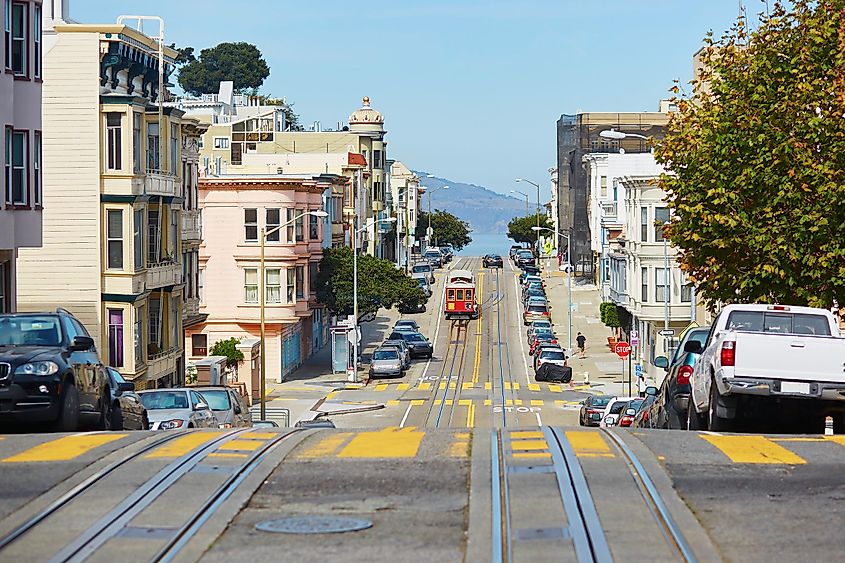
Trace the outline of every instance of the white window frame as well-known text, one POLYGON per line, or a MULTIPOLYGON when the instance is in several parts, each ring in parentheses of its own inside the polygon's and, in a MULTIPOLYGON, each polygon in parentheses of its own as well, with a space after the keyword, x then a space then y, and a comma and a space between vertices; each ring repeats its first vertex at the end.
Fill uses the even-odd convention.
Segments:
POLYGON ((215 136, 213 139, 213 150, 228 150, 230 147, 230 138, 225 136, 221 137, 215 136))
POLYGON ((11 183, 11 203, 14 205, 26 206, 29 202, 29 170, 28 166, 29 162, 29 131, 25 130, 12 130, 11 165, 11 172, 12 176, 11 183), (23 194, 23 199, 16 199, 15 192, 15 183, 14 179, 16 170, 22 171, 21 177, 22 179, 21 193, 23 194), (23 144, 22 153, 20 156, 20 164, 16 164, 15 138, 20 135, 23 139, 23 144))
POLYGON ((42 7, 38 4, 34 4, 32 22, 33 52, 33 77, 37 79, 41 79, 42 69, 42 7))
POLYGON ((655 302, 661 304, 665 303, 667 298, 666 292, 668 291, 668 299, 671 304, 671 281, 669 278, 669 268, 656 267, 654 270, 655 284, 655 302), (660 295, 662 287, 664 294, 660 295))
POLYGON ((243 234, 244 238, 244 242, 249 243, 259 242, 260 233, 259 231, 258 208, 244 208, 243 224, 244 226, 243 234), (255 221, 247 221, 247 211, 251 211, 255 213, 255 221), (255 230, 255 238, 250 238, 247 233, 247 229, 253 227, 255 230))
POLYGON ((243 268, 244 276, 244 303, 251 304, 255 304, 259 302, 259 286, 258 269, 254 268, 243 268))
POLYGON ((120 171, 122 168, 122 128, 123 114, 119 112, 106 112, 104 115, 105 119, 106 141, 106 170, 113 171, 120 171), (109 124, 109 119, 117 116, 117 125, 109 124))
POLYGON ((122 271, 125 269, 124 234, 124 209, 107 208, 106 211, 106 219, 105 223, 107 244, 106 249, 106 269, 122 271), (119 228, 119 233, 116 235, 111 232, 111 218, 114 214, 119 217, 120 221, 119 228), (119 265, 113 265, 111 261, 111 250, 113 246, 120 248, 119 265))
POLYGON ((283 268, 269 268, 265 270, 265 300, 266 304, 281 304, 282 302, 281 286, 282 274, 283 268))
POLYGON ((43 157, 42 140, 42 132, 36 129, 33 133, 33 191, 34 205, 39 208, 42 204, 43 187, 42 164, 43 157))

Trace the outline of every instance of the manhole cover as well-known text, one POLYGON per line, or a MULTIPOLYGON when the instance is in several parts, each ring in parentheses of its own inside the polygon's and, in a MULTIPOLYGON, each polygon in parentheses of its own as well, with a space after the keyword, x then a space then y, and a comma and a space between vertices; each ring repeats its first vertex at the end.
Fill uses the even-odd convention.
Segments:
POLYGON ((258 523, 255 528, 261 531, 276 533, 307 534, 338 533, 364 530, 374 526, 371 521, 360 519, 340 517, 306 516, 301 517, 292 517, 266 520, 258 523))

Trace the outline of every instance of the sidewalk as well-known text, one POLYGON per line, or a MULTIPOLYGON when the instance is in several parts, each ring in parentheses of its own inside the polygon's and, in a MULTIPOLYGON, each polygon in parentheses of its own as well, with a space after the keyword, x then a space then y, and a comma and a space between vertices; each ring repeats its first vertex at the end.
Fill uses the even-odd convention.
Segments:
MULTIPOLYGON (((349 382, 345 373, 332 373, 331 356, 331 342, 314 354, 280 384, 275 382, 267 382, 267 408, 285 408, 290 410, 290 426, 301 420, 312 420, 321 412, 330 412, 340 410, 354 410, 356 405, 344 404, 342 408, 339 404, 332 404, 330 397, 333 391, 362 387, 365 383, 366 371, 359 371, 358 377, 361 382, 357 384, 349 382)), ((369 363, 369 358, 373 351, 383 340, 399 315, 394 309, 380 312, 374 321, 361 324, 361 363, 363 367, 369 363)), ((372 408, 373 405, 363 404, 357 408, 372 408)))
MULTIPOLYGON (((607 345, 607 338, 613 335, 613 331, 601 322, 599 308, 601 301, 599 289, 594 284, 586 284, 577 278, 572 279, 572 302, 574 306, 572 313, 571 358, 568 363, 573 369, 573 381, 577 386, 588 380, 591 388, 604 394, 618 395, 623 393, 622 361, 618 357, 607 345), (578 358, 576 338, 579 331, 586 337, 586 353, 584 358, 578 358)), ((552 315, 555 331, 563 348, 569 347, 568 336, 569 324, 568 311, 569 305, 569 281, 566 273, 555 271, 549 276, 544 272, 547 294, 552 307, 552 315)), ((624 381, 627 382, 627 363, 624 381)))

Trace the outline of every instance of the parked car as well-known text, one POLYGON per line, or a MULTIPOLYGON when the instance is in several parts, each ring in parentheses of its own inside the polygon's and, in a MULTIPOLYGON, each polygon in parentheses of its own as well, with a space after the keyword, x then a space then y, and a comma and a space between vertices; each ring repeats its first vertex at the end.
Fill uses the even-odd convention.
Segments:
POLYGON ((545 296, 527 296, 523 304, 525 309, 532 305, 541 305, 551 308, 551 306, 545 296))
POLYGON ((525 308, 523 315, 523 324, 527 326, 527 325, 536 320, 550 320, 550 316, 548 306, 543 304, 532 304, 525 308))
POLYGON ((406 303, 401 303, 397 305, 397 308, 400 313, 407 314, 413 314, 422 313, 426 311, 426 305, 424 302, 420 302, 413 305, 406 303))
POLYGON ((503 268, 503 260, 500 255, 494 254, 488 254, 483 257, 483 267, 488 268, 503 268))
POLYGON ((215 417, 219 428, 248 427, 252 426, 251 414, 245 401, 235 389, 223 386, 200 386, 190 388, 199 392, 206 401, 215 417))
POLYGON ((380 376, 401 376, 404 370, 403 361, 400 350, 392 346, 387 347, 380 347, 373 352, 369 373, 371 379, 380 376))
POLYGON ((603 412, 608 404, 614 397, 603 395, 591 395, 581 402, 581 406, 579 416, 579 422, 581 426, 599 426, 602 419, 603 412))
POLYGON ((832 416, 834 433, 845 433, 845 373, 843 369, 843 350, 845 342, 841 336, 837 319, 826 309, 795 306, 755 304, 726 305, 715 319, 704 350, 694 367, 688 413, 688 424, 691 429, 707 429, 713 431, 731 431, 739 420, 781 425, 786 429, 803 433, 823 433, 825 426, 825 417, 832 416))
POLYGON ((410 349, 404 340, 397 339, 395 340, 387 340, 382 343, 381 348, 395 348, 399 351, 403 364, 403 369, 407 370, 411 364, 411 360, 410 349))
POLYGON ((403 331, 394 331, 389 335, 389 340, 400 339, 404 340, 409 347, 412 358, 422 357, 431 358, 433 355, 433 347, 430 341, 419 332, 403 331))
POLYGON ((534 368, 535 372, 545 363, 551 363, 562 366, 566 366, 567 365, 565 352, 557 345, 551 346, 541 346, 534 355, 534 368))
POLYGON ((509 250, 509 256, 511 260, 515 260, 516 255, 519 251, 524 249, 524 247, 520 245, 512 245, 509 250))
POLYGON ((162 389, 139 391, 138 394, 146 409, 151 426, 151 430, 168 430, 184 428, 218 428, 217 420, 204 397, 196 391, 183 388, 176 389, 162 389))
POLYGON ((559 346, 556 336, 552 335, 544 334, 538 336, 529 347, 529 354, 532 356, 536 355, 539 349, 544 346, 559 346))
POLYGON ((520 267, 523 273, 527 275, 539 275, 540 271, 539 267, 534 264, 525 264, 520 267))
POLYGON ((690 389, 690 381, 695 365, 699 358, 709 333, 710 327, 703 327, 689 330, 683 336, 670 362, 665 356, 658 356, 653 362, 655 366, 666 368, 666 374, 657 393, 657 399, 650 405, 648 417, 650 428, 679 429, 686 428, 686 419, 690 389))
POLYGON ((253 422, 253 428, 278 428, 279 426, 277 422, 269 420, 258 420, 253 422))
POLYGON ((537 274, 531 273, 527 273, 525 276, 520 278, 521 284, 524 285, 531 282, 539 282, 543 286, 542 289, 545 289, 545 284, 541 277, 537 274))
POLYGON ((536 280, 532 280, 524 284, 522 291, 523 297, 528 291, 533 290, 537 290, 545 292, 545 288, 542 282, 536 280))
POLYGON ((521 249, 516 254, 516 262, 519 267, 523 267, 529 265, 535 265, 535 259, 534 255, 532 251, 527 249, 521 249))
POLYGON ((529 327, 526 332, 529 339, 531 335, 535 330, 543 329, 547 329, 551 330, 552 326, 551 322, 547 320, 536 320, 538 321, 533 321, 529 327))
POLYGON ((544 327, 533 330, 527 340, 530 347, 536 340, 545 338, 554 339, 554 330, 550 327, 544 327))
POLYGON ((607 404, 602 414, 599 426, 602 427, 611 427, 616 426, 623 410, 628 402, 637 398, 628 396, 626 397, 613 397, 607 404))
POLYGON ((146 430, 150 429, 150 423, 144 406, 139 395, 135 391, 134 383, 126 381, 118 371, 111 367, 104 367, 109 381, 111 401, 108 416, 109 430, 146 430))
POLYGON ((656 401, 658 389, 650 385, 646 390, 643 402, 637 408, 630 426, 633 428, 655 428, 651 414, 652 408, 656 401))
POLYGON ((448 263, 452 261, 454 255, 454 251, 450 248, 444 247, 437 247, 443 257, 443 264, 448 263))
POLYGON ((426 296, 427 298, 431 296, 433 292, 427 274, 412 274, 412 278, 416 280, 420 288, 426 296))
POLYGON ((398 319, 394 325, 394 330, 407 330, 418 331, 419 327, 417 321, 413 319, 398 319))
POLYGON ((430 263, 426 262, 418 262, 412 266, 412 274, 425 274, 428 278, 432 284, 435 280, 434 273, 434 269, 430 263))
POLYGON ((21 313, 0 315, 0 405, 0 419, 23 423, 40 422, 52 423, 56 431, 72 432, 82 425, 91 425, 104 430, 108 425, 108 411, 111 404, 111 396, 109 380, 91 337, 83 325, 68 311, 60 308, 51 313, 21 313))
POLYGON ((431 265, 436 268, 442 267, 444 262, 442 253, 438 249, 434 248, 429 248, 423 255, 423 259, 427 261, 431 265))
POLYGON ((644 398, 635 398, 625 403, 620 411, 618 420, 615 425, 621 427, 630 427, 632 424, 639 408, 641 407, 645 400, 644 398))

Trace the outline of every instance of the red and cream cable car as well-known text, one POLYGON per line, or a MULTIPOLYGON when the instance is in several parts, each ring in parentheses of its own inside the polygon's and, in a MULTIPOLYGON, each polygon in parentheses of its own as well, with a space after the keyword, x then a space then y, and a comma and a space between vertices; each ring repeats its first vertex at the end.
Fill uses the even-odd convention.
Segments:
POLYGON ((446 320, 457 319, 478 319, 478 313, 475 281, 471 272, 467 270, 454 270, 449 273, 449 277, 446 286, 446 296, 444 310, 446 320))

